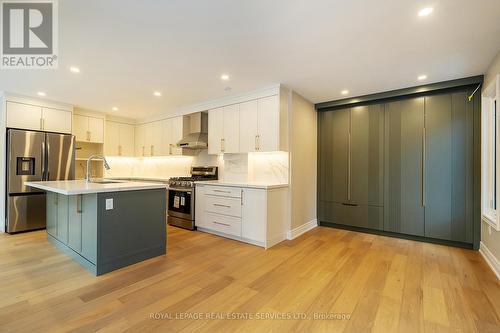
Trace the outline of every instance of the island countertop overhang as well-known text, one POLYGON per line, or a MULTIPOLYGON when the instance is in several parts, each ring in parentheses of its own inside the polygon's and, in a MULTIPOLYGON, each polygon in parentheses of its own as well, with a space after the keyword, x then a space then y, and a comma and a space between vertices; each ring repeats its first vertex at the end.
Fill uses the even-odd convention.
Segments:
POLYGON ((25 185, 46 191, 67 195, 73 195, 111 192, 132 191, 159 189, 165 189, 167 188, 166 184, 156 183, 134 182, 125 182, 105 183, 107 184, 89 182, 82 180, 68 180, 64 181, 47 181, 25 182, 25 185))

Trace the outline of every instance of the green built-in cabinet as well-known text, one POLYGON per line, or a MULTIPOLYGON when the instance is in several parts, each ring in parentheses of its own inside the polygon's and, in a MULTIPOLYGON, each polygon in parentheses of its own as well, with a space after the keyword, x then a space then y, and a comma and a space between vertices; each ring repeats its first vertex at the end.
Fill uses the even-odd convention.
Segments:
POLYGON ((366 105, 319 112, 319 157, 318 216, 321 224, 336 224, 433 239, 472 244, 474 239, 473 216, 474 172, 473 168, 474 144, 474 112, 478 112, 478 103, 467 98, 472 91, 464 89, 441 93, 433 93, 426 96, 410 97, 366 105))

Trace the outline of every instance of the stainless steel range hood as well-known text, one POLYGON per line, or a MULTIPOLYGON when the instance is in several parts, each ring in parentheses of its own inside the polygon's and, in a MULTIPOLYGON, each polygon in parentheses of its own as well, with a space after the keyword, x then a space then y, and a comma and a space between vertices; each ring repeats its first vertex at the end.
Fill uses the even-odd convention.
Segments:
POLYGON ((177 147, 187 149, 208 149, 208 114, 203 112, 198 112, 188 115, 184 116, 184 123, 189 125, 189 129, 183 138, 183 139, 177 142, 177 147))

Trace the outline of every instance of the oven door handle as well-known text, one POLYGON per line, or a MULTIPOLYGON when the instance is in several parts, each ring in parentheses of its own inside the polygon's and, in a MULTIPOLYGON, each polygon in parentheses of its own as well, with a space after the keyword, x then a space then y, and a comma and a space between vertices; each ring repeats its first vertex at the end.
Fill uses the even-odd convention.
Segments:
POLYGON ((189 189, 177 188, 168 188, 169 191, 186 192, 191 193, 193 192, 193 189, 189 189))

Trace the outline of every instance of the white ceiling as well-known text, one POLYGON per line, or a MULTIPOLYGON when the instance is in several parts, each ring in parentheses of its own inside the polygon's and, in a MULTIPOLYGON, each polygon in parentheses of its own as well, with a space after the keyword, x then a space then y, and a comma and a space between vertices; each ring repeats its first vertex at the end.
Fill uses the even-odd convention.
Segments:
POLYGON ((315 103, 342 98, 340 91, 347 88, 352 96, 418 85, 417 75, 428 74, 427 83, 483 74, 500 48, 500 0, 376 0, 246 0, 170 0, 166 1, 150 0, 60 0, 59 70, 0 70, 0 90, 35 96, 37 91, 47 92, 47 98, 121 116, 143 118, 229 94, 243 92, 282 82, 315 103), (430 16, 423 18, 417 16, 418 10, 429 5, 435 8, 430 16), (71 73, 68 69, 72 64, 81 68, 81 74, 71 73), (231 78, 227 83, 220 80, 221 73, 228 73, 231 78), (163 93, 161 99, 153 96, 155 89, 163 93), (121 108, 116 112, 110 111, 113 106, 121 108), (223 90, 227 85, 232 88, 230 92, 223 90))

